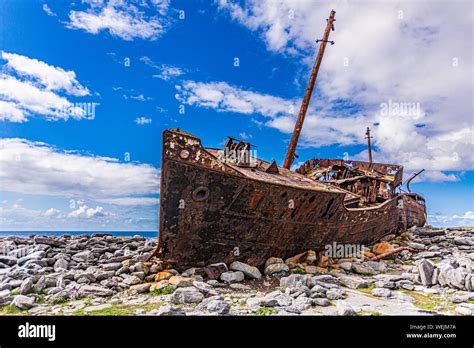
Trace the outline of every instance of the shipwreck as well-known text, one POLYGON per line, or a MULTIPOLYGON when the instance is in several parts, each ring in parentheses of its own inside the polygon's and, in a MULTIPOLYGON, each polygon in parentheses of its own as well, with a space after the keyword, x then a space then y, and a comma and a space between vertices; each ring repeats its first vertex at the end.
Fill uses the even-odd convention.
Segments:
POLYGON ((336 159, 310 159, 295 170, 290 170, 308 106, 326 45, 334 42, 328 40, 330 31, 334 29, 335 12, 331 11, 326 28, 310 78, 283 166, 278 166, 275 161, 266 161, 252 156, 252 145, 247 142, 229 137, 223 149, 205 148, 198 137, 178 129, 172 129, 163 131, 159 235, 157 248, 153 255, 161 258, 166 264, 179 269, 204 266, 219 262, 231 263, 238 260, 254 266, 262 266, 269 257, 285 258, 309 250, 323 250, 326 245, 334 243, 367 245, 376 242, 385 236, 416 226, 423 226, 426 221, 426 207, 424 198, 418 194, 410 192, 408 179, 408 192, 402 191, 403 166, 372 162, 370 131, 367 127, 369 158, 368 162, 336 159))

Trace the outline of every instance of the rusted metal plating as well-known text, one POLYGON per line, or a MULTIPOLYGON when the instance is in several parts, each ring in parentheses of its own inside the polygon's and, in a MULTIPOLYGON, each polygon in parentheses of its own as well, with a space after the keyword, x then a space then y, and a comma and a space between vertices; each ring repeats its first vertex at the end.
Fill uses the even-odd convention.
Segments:
MULTIPOLYGON (((285 258, 309 249, 318 250, 331 243, 370 244, 389 234, 397 232, 400 227, 400 214, 399 203, 403 196, 391 194, 385 202, 376 205, 360 208, 351 203, 361 199, 358 195, 333 183, 321 182, 259 159, 253 159, 255 167, 243 167, 220 160, 223 150, 203 148, 199 138, 179 130, 168 130, 163 132, 163 150, 160 207, 160 232, 157 254, 167 263, 180 269, 207 265, 218 262, 228 263, 237 260, 256 266, 262 266, 267 258, 274 256, 285 258)), ((401 180, 402 167, 374 164, 374 169, 379 176, 386 176, 387 186, 394 185, 401 180)), ((367 170, 365 163, 352 161, 358 170, 367 170)), ((413 219, 407 217, 404 224, 409 225, 413 219)), ((408 206, 403 202, 404 211, 408 211, 408 206)), ((342 162, 334 164, 344 167, 342 162)))

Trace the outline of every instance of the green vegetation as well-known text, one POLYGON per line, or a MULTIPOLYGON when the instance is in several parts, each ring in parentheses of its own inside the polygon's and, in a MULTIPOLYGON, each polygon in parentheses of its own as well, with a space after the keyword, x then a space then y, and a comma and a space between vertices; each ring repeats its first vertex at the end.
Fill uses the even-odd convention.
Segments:
POLYGON ((417 292, 403 289, 405 290, 401 290, 408 294, 416 300, 412 304, 417 307, 426 310, 434 311, 438 307, 443 307, 442 311, 446 311, 455 309, 455 304, 451 303, 447 304, 447 301, 441 298, 434 295, 427 295, 421 294, 417 292))
POLYGON ((18 308, 14 306, 8 305, 4 305, 6 306, 0 306, 0 316, 23 315, 27 315, 29 314, 25 311, 23 311, 18 308))
POLYGON ((306 272, 301 268, 298 267, 291 270, 293 271, 290 271, 294 274, 305 274, 306 272))
POLYGON ((278 313, 278 310, 273 308, 262 308, 255 312, 256 315, 260 315, 262 316, 276 314, 278 313))
POLYGON ((376 287, 374 283, 372 283, 366 288, 358 288, 357 290, 365 293, 369 293, 370 294, 373 288, 374 289, 376 287))
POLYGON ((89 312, 84 312, 84 308, 73 312, 73 315, 82 316, 127 316, 134 315, 136 310, 143 310, 146 312, 156 309, 163 305, 163 303, 160 302, 156 303, 149 303, 141 305, 137 305, 117 304, 111 306, 111 307, 95 311, 89 312))
POLYGON ((164 287, 153 291, 148 294, 151 296, 164 295, 168 295, 173 293, 174 291, 173 287, 168 285, 164 287))

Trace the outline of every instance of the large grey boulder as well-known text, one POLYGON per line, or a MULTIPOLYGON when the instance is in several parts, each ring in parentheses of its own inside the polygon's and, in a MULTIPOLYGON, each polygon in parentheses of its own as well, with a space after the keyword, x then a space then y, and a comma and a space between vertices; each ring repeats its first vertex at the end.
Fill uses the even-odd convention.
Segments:
POLYGON ((338 315, 343 316, 351 316, 355 315, 355 311, 347 302, 342 300, 338 300, 336 303, 336 307, 338 315))
POLYGON ((21 295, 25 295, 32 291, 33 285, 33 280, 30 278, 26 278, 22 283, 20 287, 20 293, 21 295))
POLYGON ((429 260, 424 259, 418 261, 417 264, 418 271, 420 276, 421 282, 423 285, 428 286, 432 285, 433 271, 434 273, 435 267, 429 260))
POLYGON ((11 305, 23 310, 27 310, 35 306, 35 298, 22 295, 18 295, 16 296, 15 296, 11 304, 11 305))
POLYGON ((245 276, 250 279, 261 279, 262 275, 260 271, 259 271, 257 267, 251 266, 242 262, 238 261, 234 261, 229 267, 230 270, 243 272, 245 276))
POLYGON ((244 280, 244 273, 240 271, 235 272, 231 271, 229 271, 221 274, 220 277, 221 280, 227 283, 233 283, 240 282, 244 280))
POLYGON ((171 301, 174 305, 175 304, 200 303, 204 298, 204 295, 195 288, 193 287, 184 287, 176 289, 176 290, 171 297, 171 301))
POLYGON ((83 285, 79 290, 79 295, 84 296, 93 296, 106 297, 111 296, 113 295, 113 291, 107 288, 101 286, 91 285, 83 285))

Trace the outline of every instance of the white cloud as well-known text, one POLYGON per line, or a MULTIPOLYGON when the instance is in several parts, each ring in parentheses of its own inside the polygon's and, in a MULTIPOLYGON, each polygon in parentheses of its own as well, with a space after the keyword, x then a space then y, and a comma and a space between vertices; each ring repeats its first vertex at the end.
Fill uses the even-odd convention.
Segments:
POLYGON ((140 58, 140 62, 141 61, 147 65, 159 71, 159 73, 157 74, 152 75, 153 77, 168 81, 176 77, 183 75, 184 73, 183 69, 177 67, 164 64, 159 65, 154 62, 149 57, 145 56, 144 56, 140 58))
POLYGON ((46 216, 50 217, 59 215, 60 213, 61 212, 57 209, 53 208, 50 208, 46 210, 43 215, 46 216))
POLYGON ((451 227, 456 226, 474 226, 474 211, 467 211, 460 215, 455 214, 453 215, 428 215, 428 223, 438 226, 447 226, 451 227))
POLYGON ((151 118, 141 117, 137 117, 134 122, 138 125, 143 125, 152 123, 152 119, 151 118))
POLYGON ((94 207, 96 208, 91 208, 86 205, 81 205, 78 209, 73 211, 68 214, 68 217, 75 218, 86 218, 88 219, 96 217, 101 217, 113 215, 110 213, 105 211, 103 207, 99 206, 94 207))
POLYGON ((42 8, 45 13, 49 16, 56 17, 57 15, 46 3, 44 4, 43 4, 42 8))
MULTIPOLYGON (((420 115, 410 116, 403 114, 385 114, 380 110, 375 110, 371 113, 366 113, 360 110, 348 115, 341 115, 330 106, 317 98, 310 108, 306 117, 299 146, 308 147, 317 147, 331 145, 353 145, 366 143, 365 132, 367 126, 372 126, 373 143, 376 147, 374 158, 379 162, 403 164, 407 170, 427 169, 424 179, 434 181, 454 181, 458 179, 455 174, 445 174, 440 171, 455 171, 468 170, 474 165, 472 128, 468 127, 451 132, 441 132, 435 135, 416 125, 420 122, 420 115)), ((176 99, 185 104, 214 109, 219 112, 234 112, 244 114, 261 114, 264 118, 263 124, 287 134, 292 132, 301 101, 295 98, 291 100, 234 87, 224 82, 204 82, 186 81, 181 85, 176 86, 177 92, 176 99)), ((356 159, 367 159, 366 150, 350 156, 356 159)))
POLYGON ((36 195, 59 196, 81 199, 92 199, 122 197, 157 194, 159 190, 160 170, 146 164, 130 163, 122 163, 114 158, 100 157, 85 155, 73 151, 63 152, 45 143, 35 142, 16 138, 0 139, 0 179, 2 191, 36 195))
MULTIPOLYGON (((472 6, 469 2, 437 3, 426 1, 403 2, 387 1, 376 3, 369 1, 348 2, 340 0, 329 5, 324 3, 317 5, 312 0, 250 0, 244 4, 229 0, 218 0, 218 7, 233 19, 259 35, 271 51, 280 53, 297 64, 304 63, 307 71, 299 78, 306 84, 316 54, 314 40, 321 38, 331 6, 337 10, 335 28, 330 37, 337 44, 327 47, 300 141, 300 146, 315 148, 326 145, 346 145, 365 144, 365 128, 370 125, 376 151, 374 158, 380 162, 402 163, 409 170, 427 169, 426 177, 455 181, 456 174, 445 174, 441 171, 473 170, 474 161, 474 135, 472 123, 472 67, 472 50, 465 42, 472 28, 472 6), (418 106, 416 115, 391 109, 386 113, 383 107, 392 101, 397 105, 414 103, 418 106)), ((266 117, 264 124, 289 135, 293 129, 300 102, 292 96, 291 101, 298 103, 294 113, 285 112, 286 100, 274 100, 280 112, 260 112, 259 103, 244 97, 245 90, 233 91, 216 84, 194 83, 180 88, 181 100, 189 104, 246 114, 256 111, 266 117), (225 100, 232 100, 233 107, 226 106, 225 100)), ((367 158, 365 153, 350 156, 367 158)))
POLYGON ((230 85, 225 82, 211 82, 207 83, 203 82, 186 81, 181 85, 176 85, 178 92, 175 97, 182 103, 204 107, 213 108, 221 112, 234 112, 246 114, 258 113, 264 116, 272 117, 280 115, 288 114, 295 106, 294 102, 281 98, 246 90, 236 87, 230 85))
POLYGON ((115 198, 97 199, 98 202, 106 203, 108 204, 122 206, 148 206, 155 205, 159 204, 159 200, 158 198, 146 197, 123 197, 121 198, 115 198))
POLYGON ((42 115, 48 120, 66 120, 70 118, 81 119, 86 116, 86 111, 82 108, 71 102, 64 96, 58 94, 63 91, 66 95, 81 96, 91 95, 89 90, 78 82, 74 71, 66 71, 61 68, 52 66, 32 58, 2 51, 1 56, 6 61, 0 73, 0 120, 15 122, 27 122, 30 115, 42 115))
POLYGON ((68 94, 76 96, 85 96, 90 95, 89 90, 78 82, 74 71, 66 71, 59 67, 55 67, 39 60, 16 54, 2 51, 2 58, 8 62, 4 65, 4 68, 10 68, 16 71, 19 75, 27 77, 37 82, 47 90, 65 90, 68 94))
POLYGON ((112 35, 120 38, 124 40, 130 41, 136 38, 147 40, 155 40, 165 32, 169 24, 169 20, 167 16, 169 11, 169 0, 152 0, 151 2, 143 1, 134 3, 122 0, 111 0, 100 2, 91 2, 87 4, 88 8, 83 11, 70 11, 67 27, 73 29, 80 29, 92 34, 98 34, 101 30, 106 30, 112 35))

